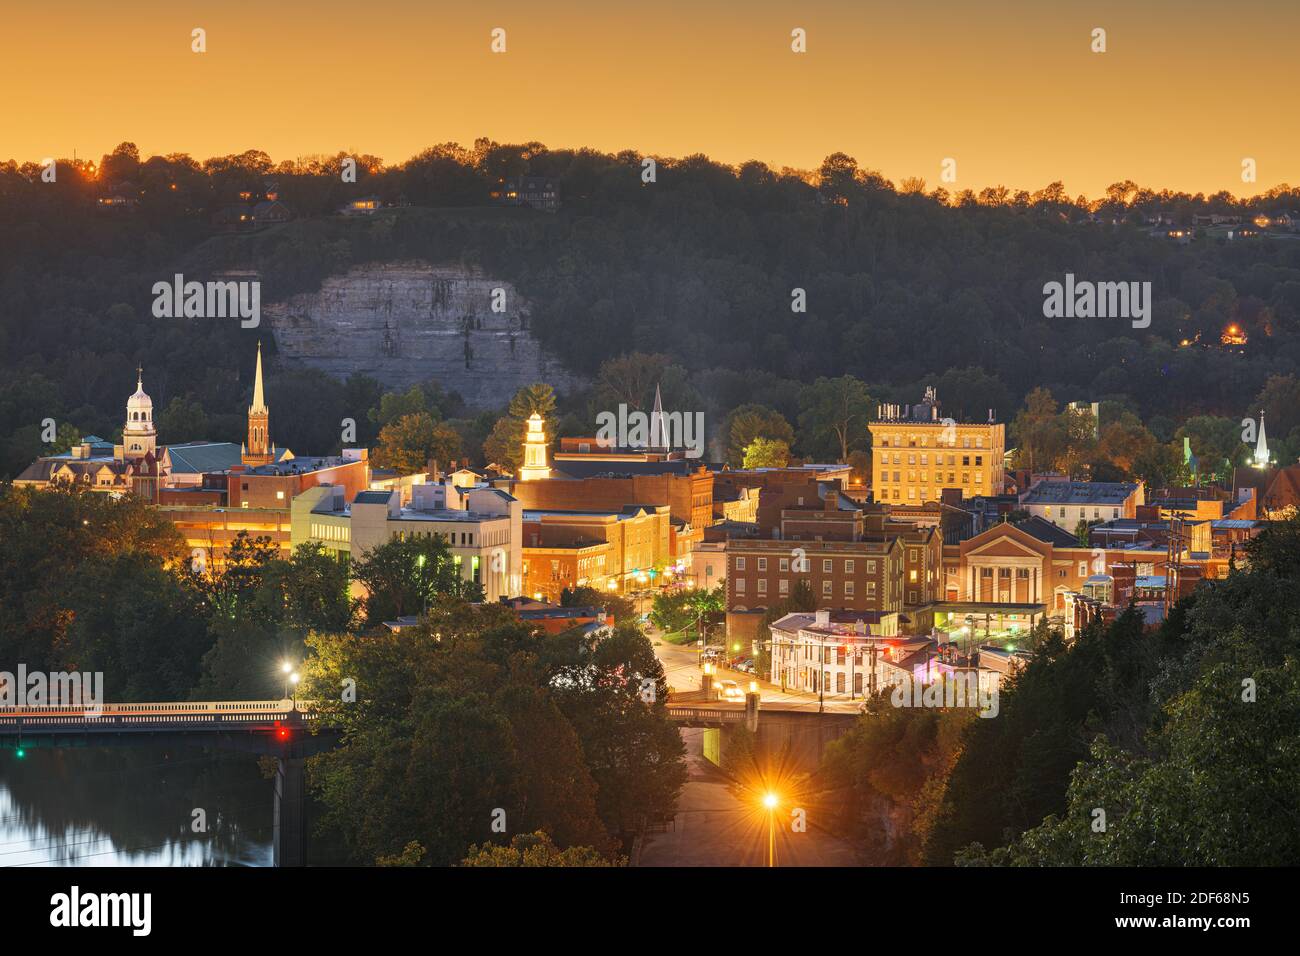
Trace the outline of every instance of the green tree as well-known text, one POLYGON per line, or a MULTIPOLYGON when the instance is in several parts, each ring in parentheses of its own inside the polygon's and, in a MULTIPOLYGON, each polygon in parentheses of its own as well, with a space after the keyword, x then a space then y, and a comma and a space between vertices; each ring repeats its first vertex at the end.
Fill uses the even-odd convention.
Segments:
POLYGON ((405 475, 423 473, 431 460, 441 466, 457 458, 460 453, 460 437, 458 432, 446 423, 436 422, 426 411, 400 417, 383 427, 379 435, 379 444, 374 454, 374 461, 377 466, 392 468, 405 475))
POLYGON ((662 667, 647 637, 635 625, 621 624, 606 639, 571 637, 579 657, 556 689, 559 706, 582 739, 586 763, 597 785, 596 807, 606 826, 626 843, 642 820, 672 814, 686 777, 683 742, 675 725, 666 718, 667 684, 662 667), (655 690, 647 702, 647 685, 655 690))
POLYGON ((372 627, 385 621, 423 612, 441 597, 473 601, 483 601, 483 588, 478 583, 462 578, 460 563, 455 561, 445 540, 439 536, 429 538, 392 539, 371 549, 353 561, 350 574, 365 588, 364 611, 367 625, 372 627))
POLYGON ((762 438, 772 442, 783 442, 788 450, 795 438, 793 430, 784 416, 768 407, 749 403, 734 409, 728 418, 726 430, 728 437, 727 461, 734 467, 742 467, 747 449, 757 439, 762 438))
MULTIPOLYGON (((509 403, 507 414, 497 420, 483 446, 486 462, 498 464, 512 472, 517 472, 523 461, 523 447, 527 420, 534 412, 549 422, 554 413, 556 400, 552 387, 542 383, 535 383, 518 390, 509 403)), ((547 429, 548 440, 554 437, 553 429, 547 429)))
POLYGON ((613 592, 585 586, 563 589, 560 598, 560 605, 566 607, 601 607, 614 617, 616 622, 631 621, 638 617, 633 600, 613 592))
POLYGON ((847 462, 850 448, 864 446, 868 436, 867 427, 872 411, 872 400, 865 385, 856 378, 847 375, 836 378, 819 378, 800 393, 800 447, 823 459, 834 456, 836 461, 847 462))
POLYGON ((1026 399, 1025 407, 1018 412, 1012 423, 1011 430, 1018 445, 1018 461, 1020 466, 1035 471, 1046 471, 1056 466, 1066 447, 1066 437, 1058 411, 1058 404, 1049 390, 1039 387, 1030 392, 1026 399))
POLYGON ((754 439, 745 449, 742 463, 744 468, 748 469, 761 468, 782 468, 787 465, 790 455, 789 445, 784 441, 767 439, 759 437, 754 439))
POLYGON ((486 843, 480 846, 471 846, 460 866, 475 867, 607 867, 626 864, 625 858, 612 862, 593 847, 572 847, 560 850, 545 831, 540 830, 534 833, 514 835, 508 847, 486 843))
POLYGON ((169 444, 178 444, 207 439, 209 435, 209 421, 202 405, 191 396, 175 396, 157 418, 157 429, 162 440, 169 444))

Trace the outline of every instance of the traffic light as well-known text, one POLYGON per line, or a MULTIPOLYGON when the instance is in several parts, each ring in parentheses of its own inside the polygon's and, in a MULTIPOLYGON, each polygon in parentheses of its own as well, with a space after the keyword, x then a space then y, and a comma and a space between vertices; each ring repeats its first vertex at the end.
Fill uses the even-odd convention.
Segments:
POLYGON ((19 746, 16 750, 16 756, 19 760, 25 758, 26 751, 23 747, 19 746))
POLYGON ((281 741, 286 741, 290 739, 290 728, 281 724, 281 722, 277 720, 275 723, 275 738, 281 741))

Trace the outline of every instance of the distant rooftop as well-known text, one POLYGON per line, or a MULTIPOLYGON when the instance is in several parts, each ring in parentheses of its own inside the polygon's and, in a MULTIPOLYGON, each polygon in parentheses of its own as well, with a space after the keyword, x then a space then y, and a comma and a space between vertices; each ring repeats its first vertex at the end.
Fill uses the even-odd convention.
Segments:
POLYGON ((1049 481, 1039 482, 1022 499, 1022 504, 1039 505, 1057 504, 1098 505, 1120 505, 1137 490, 1138 484, 1123 482, 1049 481))
POLYGON ((263 476, 282 476, 304 474, 326 469, 339 467, 353 463, 360 459, 350 459, 339 456, 330 456, 316 457, 304 456, 280 461, 247 469, 244 474, 263 476))

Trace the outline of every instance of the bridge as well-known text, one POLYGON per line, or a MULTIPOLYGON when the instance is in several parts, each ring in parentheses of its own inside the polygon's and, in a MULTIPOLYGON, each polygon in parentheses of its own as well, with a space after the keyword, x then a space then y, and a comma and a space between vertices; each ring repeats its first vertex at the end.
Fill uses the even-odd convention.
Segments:
POLYGON ((808 709, 808 705, 779 702, 762 703, 758 693, 746 694, 744 702, 719 700, 708 690, 702 690, 671 693, 666 704, 667 717, 679 726, 704 729, 704 756, 716 764, 721 764, 723 756, 729 750, 734 734, 742 728, 752 735, 756 744, 773 754, 781 754, 787 765, 810 771, 818 767, 827 744, 849 732, 860 716, 855 712, 819 712, 808 709))
POLYGON ((305 807, 305 758, 333 746, 338 732, 320 719, 317 709, 312 702, 284 700, 252 701, 105 703, 94 708, 57 706, 0 707, 0 747, 18 749, 30 746, 57 746, 93 740, 101 744, 152 742, 174 738, 198 738, 229 749, 277 757, 273 811, 273 857, 275 866, 301 866, 305 864, 306 835, 305 807))

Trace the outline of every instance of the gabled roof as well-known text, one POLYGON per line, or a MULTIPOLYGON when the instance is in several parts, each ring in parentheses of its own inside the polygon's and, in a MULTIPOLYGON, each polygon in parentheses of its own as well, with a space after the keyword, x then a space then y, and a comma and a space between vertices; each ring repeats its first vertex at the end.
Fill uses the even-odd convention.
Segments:
POLYGON ((239 445, 232 443, 219 443, 198 442, 186 444, 166 446, 165 454, 169 459, 172 473, 198 474, 223 471, 241 463, 241 450, 239 445))
POLYGON ((1292 505, 1300 505, 1300 465, 1291 465, 1278 470, 1264 496, 1264 502, 1267 507, 1276 509, 1292 505))
POLYGON ((1031 516, 1013 526, 1041 541, 1051 544, 1055 547, 1082 547, 1076 537, 1053 523, 1039 516, 1031 516))
POLYGON ((1080 505, 1095 504, 1120 505, 1137 490, 1138 484, 1125 482, 1099 482, 1047 480, 1038 483, 1023 496, 1021 503, 1031 505, 1064 504, 1080 505))

